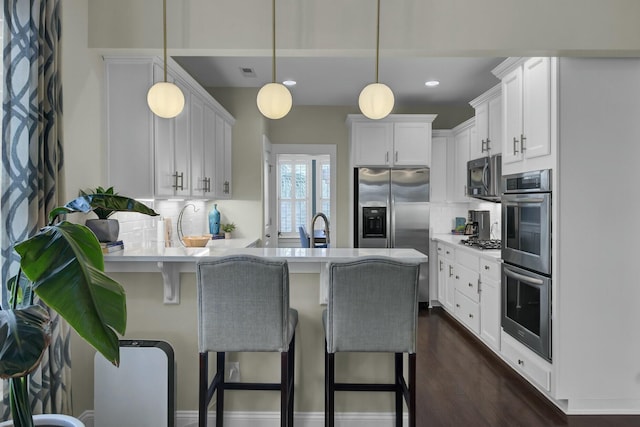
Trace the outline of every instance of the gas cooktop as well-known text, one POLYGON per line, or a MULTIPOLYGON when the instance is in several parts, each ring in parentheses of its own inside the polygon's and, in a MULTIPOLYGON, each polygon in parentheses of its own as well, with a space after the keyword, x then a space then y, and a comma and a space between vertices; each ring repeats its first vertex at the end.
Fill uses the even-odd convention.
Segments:
POLYGON ((484 250, 495 249, 501 249, 501 240, 497 239, 482 240, 480 239, 471 237, 471 238, 465 240, 461 240, 460 243, 466 246, 469 246, 484 250))

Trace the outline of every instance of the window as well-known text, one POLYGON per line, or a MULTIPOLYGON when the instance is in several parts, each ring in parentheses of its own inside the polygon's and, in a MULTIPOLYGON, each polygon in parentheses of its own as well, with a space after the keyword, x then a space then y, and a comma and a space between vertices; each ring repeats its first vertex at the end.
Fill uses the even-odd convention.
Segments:
MULTIPOLYGON (((286 237, 294 238, 298 236, 298 230, 300 226, 309 228, 313 216, 317 212, 324 212, 329 218, 331 210, 331 180, 329 156, 319 156, 280 154, 278 158, 278 228, 281 237, 286 237)), ((325 226, 318 221, 318 229, 325 226)))

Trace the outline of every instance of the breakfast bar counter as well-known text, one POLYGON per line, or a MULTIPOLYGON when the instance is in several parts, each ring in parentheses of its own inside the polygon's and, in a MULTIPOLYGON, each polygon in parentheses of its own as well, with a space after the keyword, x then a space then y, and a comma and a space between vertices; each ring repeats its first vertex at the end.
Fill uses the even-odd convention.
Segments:
POLYGON ((396 258, 411 262, 425 263, 429 260, 427 256, 413 249, 355 248, 261 248, 255 247, 258 240, 244 239, 232 239, 228 240, 213 240, 204 247, 142 247, 105 254, 105 271, 126 273, 145 272, 161 272, 163 277, 164 293, 164 303, 177 305, 180 301, 180 273, 194 273, 197 260, 206 257, 215 257, 236 254, 243 254, 288 260, 290 273, 319 273, 321 277, 320 302, 324 302, 326 287, 325 269, 329 262, 341 261, 366 256, 382 256, 396 258))

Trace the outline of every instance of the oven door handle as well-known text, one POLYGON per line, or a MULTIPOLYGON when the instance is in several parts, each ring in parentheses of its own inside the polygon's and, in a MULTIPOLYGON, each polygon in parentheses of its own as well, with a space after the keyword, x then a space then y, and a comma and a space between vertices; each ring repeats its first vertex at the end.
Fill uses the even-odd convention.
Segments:
POLYGON ((536 286, 541 286, 544 284, 543 280, 534 278, 515 272, 511 270, 507 267, 504 268, 504 273, 508 276, 520 281, 523 282, 536 286))

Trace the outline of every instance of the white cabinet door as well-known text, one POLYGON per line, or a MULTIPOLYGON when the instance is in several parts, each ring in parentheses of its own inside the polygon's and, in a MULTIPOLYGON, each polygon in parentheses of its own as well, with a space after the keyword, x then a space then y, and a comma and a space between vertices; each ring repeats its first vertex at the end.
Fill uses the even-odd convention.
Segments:
MULTIPOLYGON (((155 195, 161 197, 190 196, 190 108, 190 90, 180 81, 175 79, 168 73, 167 80, 176 84, 182 91, 185 96, 185 108, 176 118, 166 119, 154 115, 155 186, 155 195)), ((161 65, 154 63, 154 80, 159 81, 163 80, 163 69, 161 65)))
POLYGON ((107 186, 114 186, 116 191, 135 198, 152 198, 154 191, 153 184, 154 164, 153 150, 154 127, 153 115, 146 102, 147 91, 153 85, 153 65, 151 61, 129 61, 105 59, 106 115, 107 165, 107 186))
POLYGON ((517 162, 522 160, 521 144, 523 113, 523 74, 522 67, 517 67, 502 79, 503 121, 502 125, 503 131, 503 135, 502 160, 503 164, 517 162))
POLYGON ((523 157, 530 158, 549 155, 551 151, 551 76, 550 59, 546 57, 541 58, 531 58, 524 63, 523 68, 524 93, 523 98, 523 134, 525 139, 522 144, 523 157))
POLYGON ((432 164, 430 170, 430 202, 443 202, 447 200, 447 153, 449 142, 449 138, 444 136, 434 136, 432 139, 432 164))
POLYGON ((551 155, 551 104, 552 100, 551 87, 551 59, 546 57, 528 58, 523 64, 518 66, 502 78, 503 114, 503 125, 504 135, 502 151, 502 160, 504 164, 523 162, 518 170, 527 171, 526 159, 538 157, 551 155))
POLYGON ((215 190, 215 196, 219 198, 231 198, 232 194, 232 141, 231 126, 221 115, 216 115, 216 157, 215 190))
POLYGON ((488 113, 489 117, 488 128, 488 133, 486 146, 489 154, 493 155, 501 153, 502 149, 502 100, 500 95, 488 101, 488 113))
POLYGON ((203 197, 207 184, 204 169, 204 101, 196 95, 191 97, 190 108, 190 138, 191 142, 190 146, 191 152, 191 195, 195 197, 203 197))
POLYGON ((500 351, 501 311, 501 293, 500 272, 499 263, 481 259, 480 266, 480 313, 481 317, 480 324, 481 326, 480 335, 484 342, 497 351, 500 351))
POLYGON ((431 123, 420 123, 401 122, 394 123, 393 140, 393 162, 394 166, 430 166, 431 146, 431 123))
POLYGON ((385 167, 392 165, 393 135, 393 124, 388 122, 354 122, 352 125, 352 143, 355 166, 381 166, 385 167))
POLYGON ((216 167, 216 114, 214 109, 210 105, 206 104, 204 106, 204 117, 203 158, 204 180, 204 186, 203 193, 205 198, 209 198, 213 197, 215 193, 214 191, 216 167))
POLYGON ((475 107, 475 117, 476 137, 471 141, 470 148, 470 159, 476 159, 487 155, 487 143, 486 141, 489 136, 489 122, 490 118, 489 111, 489 106, 487 102, 484 102, 475 107))
POLYGON ((455 135, 454 139, 455 159, 453 185, 451 197, 451 201, 469 201, 466 195, 467 189, 467 162, 469 161, 470 143, 474 127, 468 127, 455 135))

